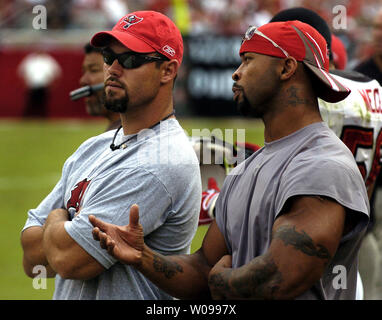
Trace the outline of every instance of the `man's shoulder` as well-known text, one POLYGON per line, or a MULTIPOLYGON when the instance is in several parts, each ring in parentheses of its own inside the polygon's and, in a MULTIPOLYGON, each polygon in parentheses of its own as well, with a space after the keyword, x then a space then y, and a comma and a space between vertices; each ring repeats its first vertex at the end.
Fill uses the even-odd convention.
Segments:
POLYGON ((321 168, 331 165, 336 166, 340 163, 349 167, 358 169, 356 166, 353 155, 349 149, 339 137, 326 125, 316 132, 311 136, 311 140, 306 142, 306 145, 302 147, 292 160, 291 162, 300 162, 304 163, 304 167, 313 166, 321 168))
POLYGON ((297 157, 290 162, 296 166, 307 172, 307 174, 314 172, 321 172, 326 175, 334 175, 347 173, 355 177, 356 176, 362 180, 360 173, 355 161, 354 157, 349 149, 337 136, 334 135, 328 139, 324 139, 324 143, 317 145, 310 150, 305 151, 296 156, 297 157))
POLYGON ((90 148, 94 150, 94 147, 97 145, 104 146, 109 140, 111 145, 113 137, 115 133, 115 130, 110 130, 95 136, 93 136, 89 138, 82 143, 77 150, 77 151, 90 148))

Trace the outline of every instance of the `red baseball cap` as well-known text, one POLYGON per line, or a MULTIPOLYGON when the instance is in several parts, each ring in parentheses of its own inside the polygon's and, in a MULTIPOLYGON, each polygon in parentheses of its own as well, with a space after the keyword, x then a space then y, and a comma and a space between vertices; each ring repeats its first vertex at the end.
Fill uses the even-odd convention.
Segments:
POLYGON ((340 38, 339 39, 336 35, 332 34, 332 45, 333 61, 336 68, 340 70, 344 70, 346 68, 347 62, 347 53, 344 45, 340 38))
POLYGON ((172 21, 166 16, 158 12, 152 11, 138 11, 128 14, 121 18, 111 31, 105 31, 97 33, 91 38, 91 44, 96 47, 106 47, 112 37, 134 52, 142 53, 157 52, 171 59, 175 59, 181 64, 183 56, 183 40, 180 31, 172 21))
POLYGON ((293 57, 298 61, 303 62, 310 72, 312 79, 316 79, 320 82, 314 84, 318 97, 329 102, 337 102, 342 100, 350 94, 350 89, 345 86, 329 74, 329 55, 326 41, 319 32, 308 24, 298 21, 287 21, 285 22, 272 22, 264 25, 258 28, 250 27, 245 34, 240 50, 240 54, 247 52, 252 52, 282 58, 289 56, 293 57))

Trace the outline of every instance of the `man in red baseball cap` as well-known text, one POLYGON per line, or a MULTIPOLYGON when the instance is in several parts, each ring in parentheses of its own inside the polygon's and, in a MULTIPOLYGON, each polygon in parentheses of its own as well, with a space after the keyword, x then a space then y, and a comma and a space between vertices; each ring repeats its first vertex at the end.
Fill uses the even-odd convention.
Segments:
POLYGON ((104 99, 106 108, 120 115, 122 125, 117 130, 111 130, 85 141, 65 163, 60 181, 38 207, 28 212, 28 219, 23 230, 21 239, 24 250, 23 264, 26 274, 33 277, 34 265, 46 266, 49 276, 56 275, 54 299, 118 299, 141 299, 152 300, 173 298, 131 267, 120 263, 97 245, 92 236, 92 227, 88 218, 90 214, 120 225, 128 224, 129 218, 129 208, 134 203, 139 203, 141 210, 141 222, 145 229, 144 236, 151 248, 165 254, 188 254, 197 225, 202 193, 198 159, 183 129, 175 118, 172 92, 176 76, 182 60, 183 46, 181 34, 172 21, 163 14, 152 11, 139 11, 124 16, 111 31, 100 32, 91 39, 93 46, 102 47, 104 84, 104 99))
POLYGON ((183 56, 183 41, 179 30, 167 16, 154 11, 137 11, 122 17, 111 31, 99 32, 92 37, 91 42, 93 46, 103 48, 103 56, 105 64, 104 72, 105 80, 105 106, 113 111, 122 113, 133 110, 135 105, 143 102, 153 112, 145 112, 140 115, 144 118, 143 123, 134 115, 134 122, 124 128, 125 135, 135 127, 158 122, 164 117, 173 115, 172 90, 178 69, 181 64, 183 56), (167 71, 166 83, 160 82, 154 83, 152 77, 156 75, 160 76, 167 71), (141 80, 138 70, 154 68, 149 77, 144 74, 141 80), (151 99, 162 100, 159 106, 153 106, 151 99), (115 71, 123 71, 121 74, 115 71), (116 70, 115 66, 121 67, 116 70))
POLYGON ((328 102, 336 102, 342 100, 350 94, 350 90, 340 83, 333 77, 329 74, 329 54, 326 41, 317 30, 305 23, 298 21, 289 21, 285 22, 275 22, 267 24, 259 28, 253 27, 249 28, 244 36, 242 45, 240 49, 240 54, 247 52, 251 52, 279 58, 284 58, 293 57, 297 62, 301 62, 306 68, 313 84, 314 90, 317 96, 328 102))
POLYGON ((90 217, 90 221, 95 227, 93 231, 94 238, 100 241, 100 246, 122 262, 132 266, 169 293, 180 298, 192 298, 211 297, 217 299, 355 299, 357 278, 357 258, 359 247, 369 219, 369 203, 365 185, 352 153, 321 119, 317 99, 318 95, 332 101, 339 101, 350 93, 346 88, 328 74, 328 57, 325 39, 306 23, 291 21, 270 23, 258 28, 250 28, 244 38, 240 50, 241 64, 233 75, 234 98, 242 112, 248 116, 262 118, 265 126, 265 145, 233 170, 227 177, 216 201, 215 220, 211 223, 200 250, 190 255, 174 256, 164 256, 144 244, 137 205, 130 208, 130 225, 121 227, 90 217))

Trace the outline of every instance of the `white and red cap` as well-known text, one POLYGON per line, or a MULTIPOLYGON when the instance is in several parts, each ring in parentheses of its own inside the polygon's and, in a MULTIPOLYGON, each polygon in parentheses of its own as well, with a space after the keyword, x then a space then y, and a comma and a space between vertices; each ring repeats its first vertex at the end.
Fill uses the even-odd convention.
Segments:
POLYGON ((342 100, 350 94, 350 89, 345 86, 329 74, 329 55, 326 41, 319 32, 308 24, 298 21, 286 21, 284 22, 271 22, 256 29, 260 32, 253 32, 250 37, 246 37, 243 42, 240 49, 240 54, 247 52, 252 52, 282 58, 286 58, 286 53, 302 63, 311 71, 312 79, 316 79, 324 86, 315 86, 317 96, 326 101, 331 102, 337 102, 342 100))
POLYGON ((114 38, 132 51, 140 53, 147 53, 156 51, 170 59, 176 59, 181 64, 183 56, 183 40, 179 30, 170 18, 160 13, 153 11, 138 11, 128 14, 121 18, 111 31, 103 31, 95 34, 91 40, 91 44, 96 47, 106 47, 110 41, 110 38, 114 38))

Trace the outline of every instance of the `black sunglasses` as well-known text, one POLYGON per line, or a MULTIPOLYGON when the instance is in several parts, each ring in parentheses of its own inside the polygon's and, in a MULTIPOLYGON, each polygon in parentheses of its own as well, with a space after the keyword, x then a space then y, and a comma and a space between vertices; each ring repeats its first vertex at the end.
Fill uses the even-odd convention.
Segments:
POLYGON ((120 65, 127 69, 132 69, 137 68, 144 64, 156 61, 165 61, 165 59, 161 57, 154 56, 150 56, 133 52, 126 52, 119 54, 114 53, 111 49, 103 49, 102 52, 104 62, 109 65, 112 65, 116 58, 120 65))

